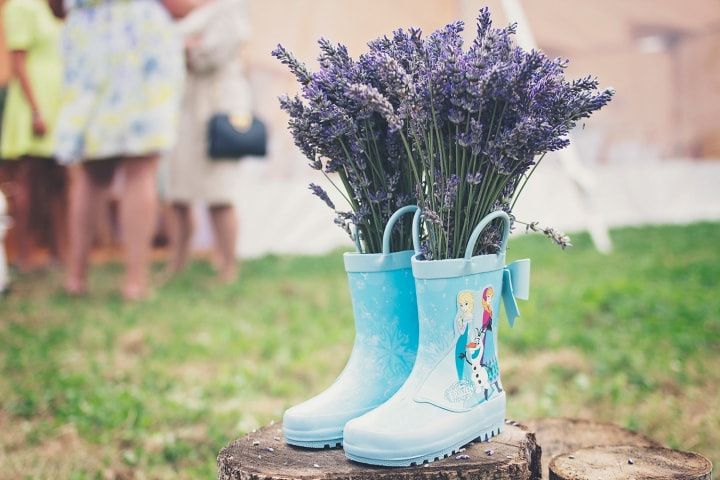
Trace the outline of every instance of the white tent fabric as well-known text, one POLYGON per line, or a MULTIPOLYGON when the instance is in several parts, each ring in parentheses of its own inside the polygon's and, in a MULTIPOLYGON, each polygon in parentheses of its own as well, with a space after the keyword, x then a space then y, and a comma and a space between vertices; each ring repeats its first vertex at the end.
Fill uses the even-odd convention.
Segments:
MULTIPOLYGON (((306 174, 299 173, 283 178, 273 178, 266 164, 256 161, 247 161, 244 166, 243 182, 238 189, 237 206, 241 224, 237 255, 247 258, 270 254, 318 254, 337 248, 353 249, 352 244, 343 231, 333 224, 333 213, 306 188, 311 181, 326 186, 323 178, 308 168, 306 174)), ((615 163, 593 167, 596 183, 596 201, 607 224, 613 227, 630 225, 680 223, 704 220, 720 220, 720 189, 716 186, 720 175, 720 161, 663 160, 659 161, 615 163)), ((552 158, 546 158, 525 190, 516 208, 516 217, 523 221, 537 221, 562 231, 571 232, 585 229, 586 225, 578 194, 569 178, 552 158)), ((211 242, 207 220, 202 218, 196 241, 196 247, 206 248, 211 242)), ((340 204, 337 198, 328 187, 328 192, 340 204)))

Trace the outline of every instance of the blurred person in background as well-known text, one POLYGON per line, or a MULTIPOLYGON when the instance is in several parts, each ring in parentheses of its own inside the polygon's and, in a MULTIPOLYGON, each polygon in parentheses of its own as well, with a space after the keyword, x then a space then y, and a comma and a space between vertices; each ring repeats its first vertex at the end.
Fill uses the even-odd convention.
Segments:
POLYGON ((6 43, 10 54, 11 75, 3 115, 3 131, 0 140, 0 158, 14 162, 12 197, 14 210, 13 223, 17 247, 17 266, 22 272, 31 268, 32 226, 40 226, 37 230, 47 232, 49 225, 48 241, 52 256, 62 260, 65 248, 65 169, 54 161, 54 135, 62 82, 62 67, 59 46, 60 24, 53 15, 45 0, 7 0, 1 10, 6 43))
POLYGON ((219 278, 226 283, 235 280, 237 273, 236 246, 238 223, 233 202, 237 195, 240 162, 233 160, 214 160, 208 157, 207 139, 208 123, 212 115, 220 112, 251 118, 251 93, 249 84, 244 75, 241 48, 250 35, 250 27, 243 0, 209 0, 183 20, 180 26, 185 38, 185 54, 188 75, 181 113, 178 142, 168 158, 168 199, 172 205, 173 218, 172 251, 169 269, 171 274, 182 270, 188 263, 193 232, 192 203, 200 200, 208 206, 215 239, 219 278))
POLYGON ((71 180, 69 227, 70 249, 64 288, 70 294, 81 294, 86 291, 88 262, 99 202, 108 193, 115 171, 120 170, 123 176, 120 211, 120 219, 124 248, 125 278, 122 291, 125 300, 145 299, 149 292, 149 267, 152 237, 157 213, 156 172, 159 155, 171 148, 175 142, 178 116, 184 76, 182 42, 171 17, 182 18, 197 5, 191 0, 65 0, 51 0, 53 12, 66 18, 62 41, 65 66, 63 101, 58 124, 57 139, 58 159, 67 164, 80 162, 71 180))

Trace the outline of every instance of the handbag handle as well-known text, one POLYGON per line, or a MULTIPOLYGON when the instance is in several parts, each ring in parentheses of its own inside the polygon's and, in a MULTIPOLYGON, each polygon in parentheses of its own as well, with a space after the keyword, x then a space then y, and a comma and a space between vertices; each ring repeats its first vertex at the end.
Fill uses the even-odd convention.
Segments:
POLYGON ((383 234, 382 253, 386 255, 390 253, 390 240, 393 228, 398 220, 405 214, 413 212, 415 213, 413 220, 413 246, 415 251, 419 252, 419 243, 415 234, 415 224, 419 223, 420 209, 417 205, 407 205, 395 211, 388 221, 384 230, 383 234))
POLYGON ((466 259, 470 259, 479 237, 482 232, 493 220, 499 218, 503 219, 504 229, 500 247, 498 254, 505 254, 510 231, 510 219, 507 213, 501 210, 499 210, 489 214, 482 219, 474 229, 472 232, 466 248, 464 258, 466 259))

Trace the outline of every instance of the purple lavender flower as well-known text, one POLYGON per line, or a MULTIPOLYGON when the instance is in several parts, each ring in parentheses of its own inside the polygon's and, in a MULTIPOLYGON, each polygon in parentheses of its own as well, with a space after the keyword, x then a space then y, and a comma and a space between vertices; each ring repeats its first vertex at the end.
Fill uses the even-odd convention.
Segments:
POLYGON ((315 195, 319 198, 330 208, 334 210, 335 206, 326 191, 320 186, 313 183, 309 183, 309 188, 312 192, 315 195))
POLYGON ((367 113, 374 112, 379 113, 382 117, 387 122, 390 132, 395 132, 402 128, 402 121, 396 114, 392 105, 387 98, 382 95, 376 88, 369 85, 359 84, 352 84, 347 87, 346 92, 347 96, 357 102, 363 112, 367 113))
POLYGON ((442 205, 443 209, 451 209, 455 204, 456 196, 458 191, 458 187, 460 183, 460 178, 454 173, 449 176, 445 185, 445 190, 444 192, 442 205))
POLYGON ((472 172, 467 174, 466 178, 466 182, 471 185, 477 185, 481 184, 484 176, 482 171, 478 171, 476 172, 472 172))
POLYGON ((459 125, 465 121, 466 117, 464 113, 459 109, 451 107, 448 113, 448 119, 451 123, 459 125))
MULTIPOLYGON (((319 71, 311 72, 280 45, 272 53, 294 74, 301 86, 299 95, 281 97, 280 106, 289 116, 288 126, 297 146, 309 160, 310 166, 338 181, 351 210, 337 215, 336 223, 350 233, 352 225, 363 243, 363 251, 379 253, 384 225, 394 209, 413 202, 423 207, 427 237, 422 239, 424 259, 456 258, 462 256, 470 232, 483 217, 497 208, 509 213, 533 170, 546 152, 560 150, 569 144, 569 134, 578 122, 605 106, 615 93, 611 90, 598 90, 598 80, 589 75, 572 81, 565 78, 566 60, 550 58, 540 51, 525 51, 514 45, 515 24, 502 28, 493 27, 489 9, 483 7, 478 14, 476 39, 465 49, 462 41, 463 22, 454 22, 424 37, 419 29, 398 30, 368 43, 369 50, 355 61, 345 46, 319 39, 319 71)), ((475 253, 495 253, 503 234, 497 221, 482 234, 475 253)), ((411 244, 407 228, 393 234, 393 248, 408 248, 411 244)), ((550 228, 542 231, 563 247, 569 245, 568 239, 550 228)), ((335 210, 325 191, 311 184, 313 192, 335 210)))
POLYGON ((382 190, 375 192, 369 192, 368 195, 369 200, 373 203, 382 203, 388 200, 391 196, 389 192, 382 190))
POLYGON ((434 211, 429 209, 430 208, 425 208, 423 211, 423 215, 425 220, 431 223, 439 225, 442 225, 442 219, 439 214, 434 211))
POLYGON ((272 51, 272 55, 280 60, 283 64, 287 65, 300 83, 305 84, 309 83, 310 79, 310 75, 305 65, 300 62, 280 44, 278 44, 275 50, 272 51))

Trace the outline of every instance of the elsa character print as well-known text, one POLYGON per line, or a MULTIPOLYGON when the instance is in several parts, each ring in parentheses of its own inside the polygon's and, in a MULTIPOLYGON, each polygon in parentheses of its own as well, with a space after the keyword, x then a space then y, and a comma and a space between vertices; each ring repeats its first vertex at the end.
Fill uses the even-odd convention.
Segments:
POLYGON ((473 320, 474 298, 471 291, 461 291, 458 295, 457 299, 458 305, 458 312, 455 321, 455 335, 458 336, 456 343, 455 349, 456 369, 458 381, 463 380, 463 372, 465 364, 464 360, 466 348, 468 341, 468 333, 473 320))

